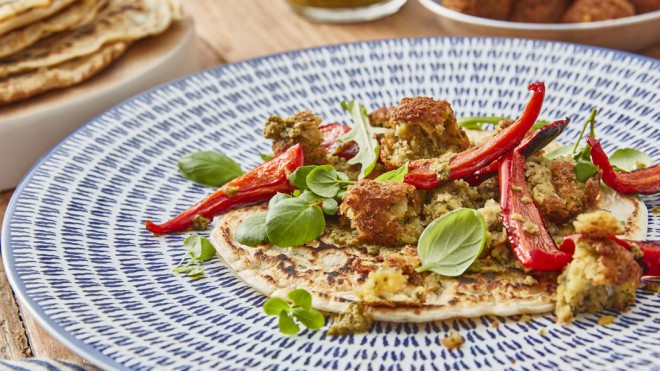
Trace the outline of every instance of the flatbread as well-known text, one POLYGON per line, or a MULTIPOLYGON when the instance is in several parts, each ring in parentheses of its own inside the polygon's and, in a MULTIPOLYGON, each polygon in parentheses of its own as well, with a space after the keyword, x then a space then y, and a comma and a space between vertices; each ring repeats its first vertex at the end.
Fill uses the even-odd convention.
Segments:
POLYGON ((0 58, 6 57, 30 46, 38 41, 58 32, 66 31, 89 24, 95 19, 99 11, 107 2, 107 0, 81 0, 58 13, 41 21, 34 23, 0 36, 0 58))
POLYGON ((107 6, 99 14, 98 18, 90 25, 62 34, 57 34, 3 60, 0 64, 0 78, 33 70, 55 65, 71 59, 94 53, 107 43, 119 41, 133 41, 147 36, 161 33, 167 29, 173 20, 172 13, 172 2, 160 0, 110 0, 107 6))
MULTIPOLYGON (((381 250, 375 255, 363 247, 334 245, 325 234, 305 246, 290 248, 281 248, 273 245, 245 246, 235 241, 234 232, 246 217, 266 210, 266 205, 257 205, 228 212, 219 218, 211 234, 211 241, 220 256, 248 285, 268 296, 284 296, 293 289, 302 288, 312 293, 314 308, 324 311, 338 313, 346 310, 351 302, 358 300, 353 288, 366 281, 367 275, 354 268, 355 260, 366 266, 377 266, 376 270, 381 270, 387 257, 379 255, 381 250)), ((434 280, 430 286, 428 276, 424 281, 426 300, 420 305, 398 305, 392 308, 384 305, 371 307, 375 320, 398 322, 424 322, 459 317, 477 317, 487 315, 509 316, 518 314, 551 312, 555 305, 558 272, 524 271, 516 269, 506 269, 492 272, 466 273, 456 278, 433 275, 434 280)), ((626 238, 645 240, 647 220, 646 207, 638 198, 619 195, 615 193, 603 198, 600 205, 613 210, 624 210, 625 215, 618 215, 626 221, 626 238)))
POLYGON ((37 73, 28 73, 4 79, 0 79, 0 105, 20 100, 55 89, 67 87, 81 82, 90 78, 101 71, 109 65, 115 60, 122 56, 128 47, 128 43, 124 42, 115 42, 102 47, 98 52, 68 61, 37 73))
POLYGON ((15 1, 8 1, 4 3, 0 3, 0 35, 48 17, 58 12, 73 3, 76 0, 57 0, 43 1, 17 0, 15 1))

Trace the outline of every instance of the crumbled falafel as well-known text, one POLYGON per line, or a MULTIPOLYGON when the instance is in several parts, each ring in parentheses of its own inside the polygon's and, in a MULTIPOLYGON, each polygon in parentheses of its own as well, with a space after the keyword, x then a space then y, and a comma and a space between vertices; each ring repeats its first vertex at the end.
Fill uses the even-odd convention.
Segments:
POLYGON ((660 10, 660 0, 629 0, 629 2, 633 4, 636 10, 637 14, 641 14, 660 10))
POLYGON ((469 139, 463 130, 458 124, 453 111, 449 103, 445 101, 438 101, 428 97, 405 98, 401 100, 400 105, 392 109, 389 124, 390 128, 380 140, 381 149, 380 158, 388 168, 397 168, 409 161, 420 159, 426 159, 435 158, 447 153, 457 153, 467 149, 470 145, 469 139))
POLYGON ((575 163, 571 157, 563 157, 551 160, 547 159, 542 156, 532 156, 526 162, 526 178, 534 201, 545 219, 558 224, 569 222, 576 216, 595 207, 600 190, 600 177, 598 172, 584 183, 577 179, 574 170, 575 163))
POLYGON ((358 240, 364 243, 379 244, 385 246, 398 246, 416 242, 424 229, 419 219, 420 201, 418 194, 414 186, 398 182, 379 182, 368 179, 363 179, 349 187, 340 207, 340 215, 348 219, 352 228, 358 231, 358 240))
POLYGON ((381 107, 369 113, 369 121, 371 126, 375 127, 379 127, 390 128, 390 123, 391 107, 381 107))
POLYGON ((275 155, 282 153, 292 146, 299 143, 303 149, 305 165, 319 165, 328 164, 331 162, 327 151, 321 147, 323 140, 323 136, 318 127, 323 120, 318 116, 309 111, 301 111, 285 119, 276 115, 270 116, 265 123, 263 133, 265 138, 269 139, 273 139, 272 148, 275 155))

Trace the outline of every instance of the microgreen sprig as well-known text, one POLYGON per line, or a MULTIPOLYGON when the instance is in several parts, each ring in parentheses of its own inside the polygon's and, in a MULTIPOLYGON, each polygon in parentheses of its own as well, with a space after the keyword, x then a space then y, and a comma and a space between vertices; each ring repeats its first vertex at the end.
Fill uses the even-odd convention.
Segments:
POLYGON ((187 251, 177 266, 173 268, 173 272, 178 273, 185 273, 189 276, 194 277, 200 276, 204 274, 204 270, 201 263, 210 260, 216 253, 216 251, 212 244, 204 237, 196 234, 192 234, 183 241, 187 251), (184 264, 185 259, 189 259, 188 262, 184 264))
POLYGON ((300 332, 300 328, 295 319, 304 326, 311 330, 317 330, 325 326, 325 319, 320 312, 312 308, 312 297, 310 293, 303 289, 297 289, 288 293, 287 297, 289 301, 279 297, 274 297, 269 299, 264 303, 263 308, 264 312, 268 315, 278 316, 278 329, 284 334, 289 335, 293 335, 300 332))

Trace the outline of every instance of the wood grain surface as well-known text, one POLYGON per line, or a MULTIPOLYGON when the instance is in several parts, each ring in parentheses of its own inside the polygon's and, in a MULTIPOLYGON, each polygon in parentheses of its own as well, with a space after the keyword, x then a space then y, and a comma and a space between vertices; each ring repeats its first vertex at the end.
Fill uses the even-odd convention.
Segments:
MULTIPOLYGON (((414 0, 410 0, 397 14, 377 21, 348 25, 334 25, 313 23, 291 13, 283 0, 186 0, 187 11, 195 20, 198 45, 199 69, 205 69, 220 64, 232 62, 283 51, 353 41, 399 37, 441 35, 446 34, 435 16, 414 0)), ((67 349, 44 331, 29 315, 17 305, 2 268, 0 266, 0 326, 2 330, 0 337, 0 358, 7 359, 31 357, 50 357, 80 362, 81 358, 67 349)), ((11 191, 0 193, 0 219, 2 219, 11 195, 11 191)), ((660 59, 660 44, 639 53, 660 59)))

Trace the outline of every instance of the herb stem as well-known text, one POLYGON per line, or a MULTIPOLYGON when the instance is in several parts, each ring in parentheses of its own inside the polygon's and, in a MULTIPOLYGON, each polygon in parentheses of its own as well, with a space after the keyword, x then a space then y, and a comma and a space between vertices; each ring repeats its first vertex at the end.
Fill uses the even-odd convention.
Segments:
MULTIPOLYGON (((597 112, 597 109, 593 109, 590 115, 586 121, 578 138, 572 152, 573 156, 575 154, 578 148, 579 144, 584 136, 585 133, 588 126, 591 128, 590 133, 591 136, 595 137, 595 120, 597 112)), ((588 148, 588 146, 584 148, 588 148)))

